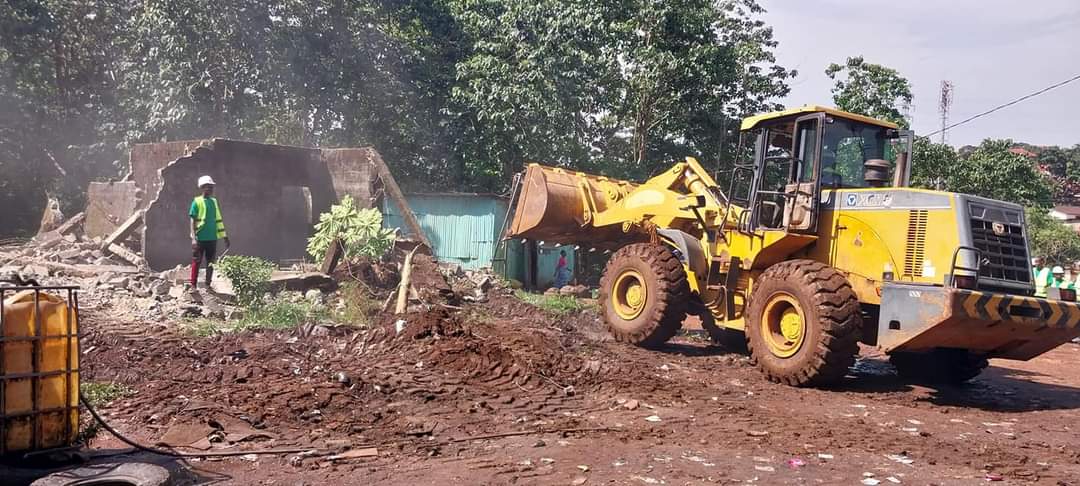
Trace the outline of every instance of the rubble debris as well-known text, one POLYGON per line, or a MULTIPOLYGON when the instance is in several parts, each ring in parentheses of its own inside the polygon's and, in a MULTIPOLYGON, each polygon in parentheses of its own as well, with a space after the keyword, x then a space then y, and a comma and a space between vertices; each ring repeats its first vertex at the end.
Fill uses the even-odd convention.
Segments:
POLYGON ((122 241, 143 225, 144 211, 136 211, 114 231, 103 240, 102 245, 102 249, 107 249, 114 244, 122 241))
POLYGON ((70 218, 54 230, 54 233, 61 235, 65 235, 72 232, 75 228, 83 223, 86 217, 85 212, 80 212, 70 218))

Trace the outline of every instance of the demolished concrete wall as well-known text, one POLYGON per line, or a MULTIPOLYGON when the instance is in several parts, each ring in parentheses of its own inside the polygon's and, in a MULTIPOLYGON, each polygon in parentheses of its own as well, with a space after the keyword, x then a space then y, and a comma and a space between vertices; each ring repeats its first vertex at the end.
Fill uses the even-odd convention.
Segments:
POLYGON ((210 144, 213 140, 202 139, 194 140, 139 144, 133 146, 129 154, 130 173, 126 180, 133 180, 136 185, 146 196, 141 199, 138 209, 146 208, 160 189, 161 185, 160 170, 170 163, 195 151, 198 147, 210 144))
MULTIPOLYGON (((147 264, 154 270, 164 270, 191 262, 189 208, 192 198, 197 195, 196 181, 200 175, 211 175, 217 184, 216 193, 222 207, 222 214, 232 245, 231 253, 257 256, 275 261, 304 259, 307 239, 318 216, 345 195, 351 195, 361 207, 372 207, 376 175, 371 163, 374 150, 369 148, 323 150, 216 139, 201 144, 192 151, 168 163, 158 171, 160 190, 150 193, 143 235, 143 251, 147 264)), ((133 177, 138 185, 140 179, 151 188, 155 183, 142 171, 133 177)), ((168 149, 184 153, 178 143, 168 149)), ((133 154, 133 171, 140 165, 133 154)))
POLYGON ((84 232, 89 238, 103 238, 111 233, 138 209, 140 194, 140 190, 134 181, 123 181, 119 182, 91 182, 88 187, 87 194, 86 220, 83 224, 84 232))

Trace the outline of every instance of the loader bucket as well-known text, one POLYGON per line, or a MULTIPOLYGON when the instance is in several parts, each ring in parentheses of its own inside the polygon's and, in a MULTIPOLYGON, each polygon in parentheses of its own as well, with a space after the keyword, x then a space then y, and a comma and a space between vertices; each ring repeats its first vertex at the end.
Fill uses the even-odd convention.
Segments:
POLYGON ((511 224, 506 233, 505 238, 524 238, 562 244, 584 244, 603 247, 623 234, 618 224, 611 227, 596 227, 592 224, 594 215, 605 210, 626 195, 635 186, 629 182, 588 175, 534 164, 530 164, 522 181, 511 224))
POLYGON ((877 345, 886 352, 903 351, 925 351, 937 348, 956 348, 969 350, 994 358, 1028 360, 1080 336, 1080 303, 1026 296, 912 284, 891 282, 884 285, 877 334, 877 345))

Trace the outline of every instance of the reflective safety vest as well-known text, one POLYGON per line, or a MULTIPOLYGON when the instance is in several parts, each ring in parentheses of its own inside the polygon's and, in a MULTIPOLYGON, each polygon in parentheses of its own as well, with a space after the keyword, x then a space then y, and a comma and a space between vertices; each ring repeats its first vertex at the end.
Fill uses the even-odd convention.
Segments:
MULTIPOLYGON (((193 199, 197 214, 195 218, 196 228, 196 234, 202 228, 208 217, 206 204, 204 196, 198 196, 193 199)), ((209 215, 209 219, 216 222, 216 231, 218 240, 226 237, 226 232, 221 215, 220 204, 214 197, 214 204, 215 214, 209 215)))
POLYGON ((1074 283, 1065 279, 1053 279, 1050 285, 1051 288, 1068 289, 1075 289, 1074 283))
POLYGON ((1051 268, 1033 268, 1036 291, 1035 296, 1046 297, 1046 288, 1052 284, 1053 280, 1051 268))

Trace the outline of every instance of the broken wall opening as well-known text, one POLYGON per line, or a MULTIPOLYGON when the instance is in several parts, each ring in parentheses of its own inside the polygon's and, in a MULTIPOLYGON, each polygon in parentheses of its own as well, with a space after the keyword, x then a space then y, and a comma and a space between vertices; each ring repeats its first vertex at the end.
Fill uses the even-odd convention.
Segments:
POLYGON ((189 210, 192 199, 200 193, 195 183, 200 175, 210 175, 216 182, 215 194, 221 205, 223 220, 232 245, 230 253, 256 256, 278 262, 301 260, 305 258, 307 241, 319 216, 345 195, 351 195, 360 207, 371 207, 375 202, 373 197, 376 178, 372 165, 375 149, 365 148, 324 150, 217 139, 202 144, 187 153, 192 144, 175 143, 160 150, 132 151, 133 178, 141 185, 146 185, 151 198, 147 203, 143 236, 143 253, 150 269, 160 271, 191 263, 190 227, 189 210), (159 168, 156 179, 150 178, 148 169, 161 164, 161 153, 182 155, 159 168), (146 160, 135 158, 142 154, 150 154, 146 160))

